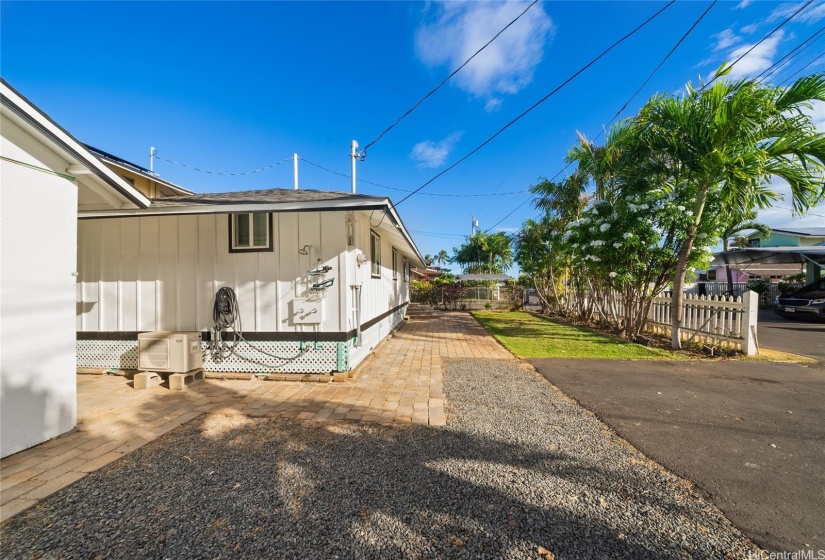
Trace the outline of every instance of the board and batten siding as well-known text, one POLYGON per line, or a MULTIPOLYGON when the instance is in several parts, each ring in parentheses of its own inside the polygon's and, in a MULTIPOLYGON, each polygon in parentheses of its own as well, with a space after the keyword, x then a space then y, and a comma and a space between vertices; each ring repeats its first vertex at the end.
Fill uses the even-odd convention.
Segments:
POLYGON ((342 331, 347 329, 347 301, 345 212, 295 212, 272 214, 273 252, 230 253, 228 245, 228 214, 157 216, 79 220, 78 232, 77 330, 92 332, 169 330, 174 331, 208 331, 213 324, 212 316, 215 294, 222 287, 232 287, 237 294, 243 329, 248 332, 314 332, 314 325, 294 325, 289 317, 291 301, 297 297, 306 297, 313 282, 317 281, 306 274, 309 269, 325 265, 333 267, 325 278, 335 278, 335 284, 324 292, 324 318, 317 331, 342 331), (305 245, 311 245, 311 255, 301 255, 297 251, 305 245))
POLYGON ((355 282, 362 284, 361 320, 362 324, 374 319, 401 305, 409 302, 409 276, 405 283, 402 269, 403 257, 410 263, 411 255, 409 246, 401 235, 388 219, 381 220, 374 216, 371 223, 369 214, 361 216, 356 231, 356 245, 369 261, 352 271, 355 282), (370 236, 371 230, 379 235, 381 243, 381 268, 380 277, 373 277, 371 271, 370 236), (393 279, 392 260, 392 248, 398 250, 398 270, 397 279, 393 279))

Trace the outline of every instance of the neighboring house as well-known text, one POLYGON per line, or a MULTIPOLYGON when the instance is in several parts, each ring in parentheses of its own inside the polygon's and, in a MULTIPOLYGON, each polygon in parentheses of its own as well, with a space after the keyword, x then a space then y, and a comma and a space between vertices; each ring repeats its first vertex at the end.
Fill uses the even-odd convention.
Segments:
POLYGON ((173 183, 162 179, 155 173, 138 165, 86 144, 87 149, 96 156, 107 166, 147 197, 152 198, 183 196, 196 194, 173 183))
MULTIPOLYGON (((820 245, 825 243, 825 227, 810 227, 808 228, 773 228, 770 236, 766 238, 759 232, 755 232, 745 237, 749 241, 748 246, 754 248, 772 248, 805 247, 820 245)), ((807 267, 802 263, 771 264, 758 261, 732 266, 732 274, 733 282, 746 282, 753 278, 763 278, 777 283, 784 277, 806 271, 807 267)), ((706 278, 700 278, 700 280, 714 281, 727 281, 724 265, 708 270, 706 278)))
POLYGON ((764 248, 773 247, 797 247, 814 246, 825 242, 825 227, 810 227, 808 228, 792 228, 782 229, 774 228, 771 235, 765 239, 759 232, 755 232, 747 237, 750 247, 760 247, 764 248))
POLYGON ((237 345, 235 354, 218 361, 208 355, 203 365, 206 371, 269 373, 325 373, 350 371, 403 320, 409 300, 410 265, 424 262, 389 198, 336 192, 276 189, 153 199, 150 208, 81 212, 78 237, 79 273, 77 332, 78 367, 87 368, 137 368, 137 333, 148 331, 200 331, 206 350, 213 335, 215 295, 223 286, 232 288, 237 296, 245 342, 237 345))
POLYGON ((414 280, 426 283, 433 279, 440 277, 446 272, 450 271, 447 269, 441 269, 437 267, 428 267, 420 268, 416 267, 411 269, 411 273, 414 280))
POLYGON ((0 179, 2 186, 0 193, 0 240, 2 259, 0 270, 0 347, 0 456, 4 457, 57 436, 74 428, 76 423, 75 299, 77 266, 77 212, 91 209, 118 210, 144 208, 151 204, 148 199, 104 165, 79 142, 5 82, 0 79, 0 179))

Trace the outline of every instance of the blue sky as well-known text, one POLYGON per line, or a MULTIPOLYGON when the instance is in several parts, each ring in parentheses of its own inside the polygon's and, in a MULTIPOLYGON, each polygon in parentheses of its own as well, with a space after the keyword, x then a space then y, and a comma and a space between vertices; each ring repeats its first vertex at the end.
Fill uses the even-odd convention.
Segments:
MULTIPOLYGON (((214 171, 239 172, 257 169, 299 153, 301 188, 349 191, 350 179, 325 172, 308 162, 348 175, 350 140, 366 145, 524 9, 528 3, 458 2, 177 2, 1 2, 0 70, 4 79, 82 141, 147 167, 149 147, 155 145, 159 157, 214 171)), ((398 189, 414 190, 478 145, 665 4, 663 2, 539 2, 462 71, 370 149, 358 168, 358 178, 398 189)), ((469 233, 472 214, 484 229, 514 231, 537 213, 527 201, 530 186, 561 171, 566 150, 576 141, 576 130, 594 138, 710 3, 680 1, 473 156, 397 207, 423 254, 450 251, 469 233)), ((687 81, 710 75, 723 61, 735 59, 803 4, 743 0, 718 3, 624 112, 630 116, 653 93, 677 93, 687 81)), ((163 178, 200 192, 293 187, 291 162, 248 176, 225 176, 202 173, 156 159, 155 169, 163 178)), ((756 76, 825 25, 825 3, 816 1, 742 60, 734 70, 740 76, 756 76)), ((803 73, 825 70, 825 38, 825 33, 769 80, 777 84, 809 63, 803 73)), ((825 224, 825 202, 805 218, 793 220, 790 211, 778 208, 763 212, 760 218, 771 226, 815 226, 825 224)), ((362 183, 357 191, 401 200, 407 193, 362 183)), ((815 120, 825 130, 825 106, 814 108, 815 120)))

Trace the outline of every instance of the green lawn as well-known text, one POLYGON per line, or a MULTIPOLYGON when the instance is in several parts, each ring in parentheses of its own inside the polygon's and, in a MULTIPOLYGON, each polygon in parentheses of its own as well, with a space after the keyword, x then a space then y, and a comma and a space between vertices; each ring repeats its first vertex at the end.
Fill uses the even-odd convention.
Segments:
POLYGON ((639 360, 674 360, 685 359, 681 355, 663 350, 643 346, 618 338, 578 328, 546 318, 523 312, 505 312, 480 311, 472 313, 486 329, 519 358, 549 358, 639 360))

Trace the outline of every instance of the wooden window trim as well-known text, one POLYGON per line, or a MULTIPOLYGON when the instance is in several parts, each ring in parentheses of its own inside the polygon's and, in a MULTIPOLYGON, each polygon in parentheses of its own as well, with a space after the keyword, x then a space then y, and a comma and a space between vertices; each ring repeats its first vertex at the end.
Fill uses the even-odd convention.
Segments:
POLYGON ((228 215, 228 247, 229 253, 244 253, 267 252, 274 252, 273 227, 272 213, 266 213, 267 220, 268 240, 266 247, 260 247, 240 248, 234 247, 233 239, 234 241, 233 233, 234 235, 233 225, 238 214, 249 214, 251 221, 252 212, 243 212, 241 213, 228 215))
POLYGON ((372 278, 381 278, 381 256, 381 238, 372 228, 370 231, 370 269, 372 278), (375 238, 375 244, 373 247, 373 238, 375 238), (375 252, 373 252, 373 248, 375 248, 375 252))

